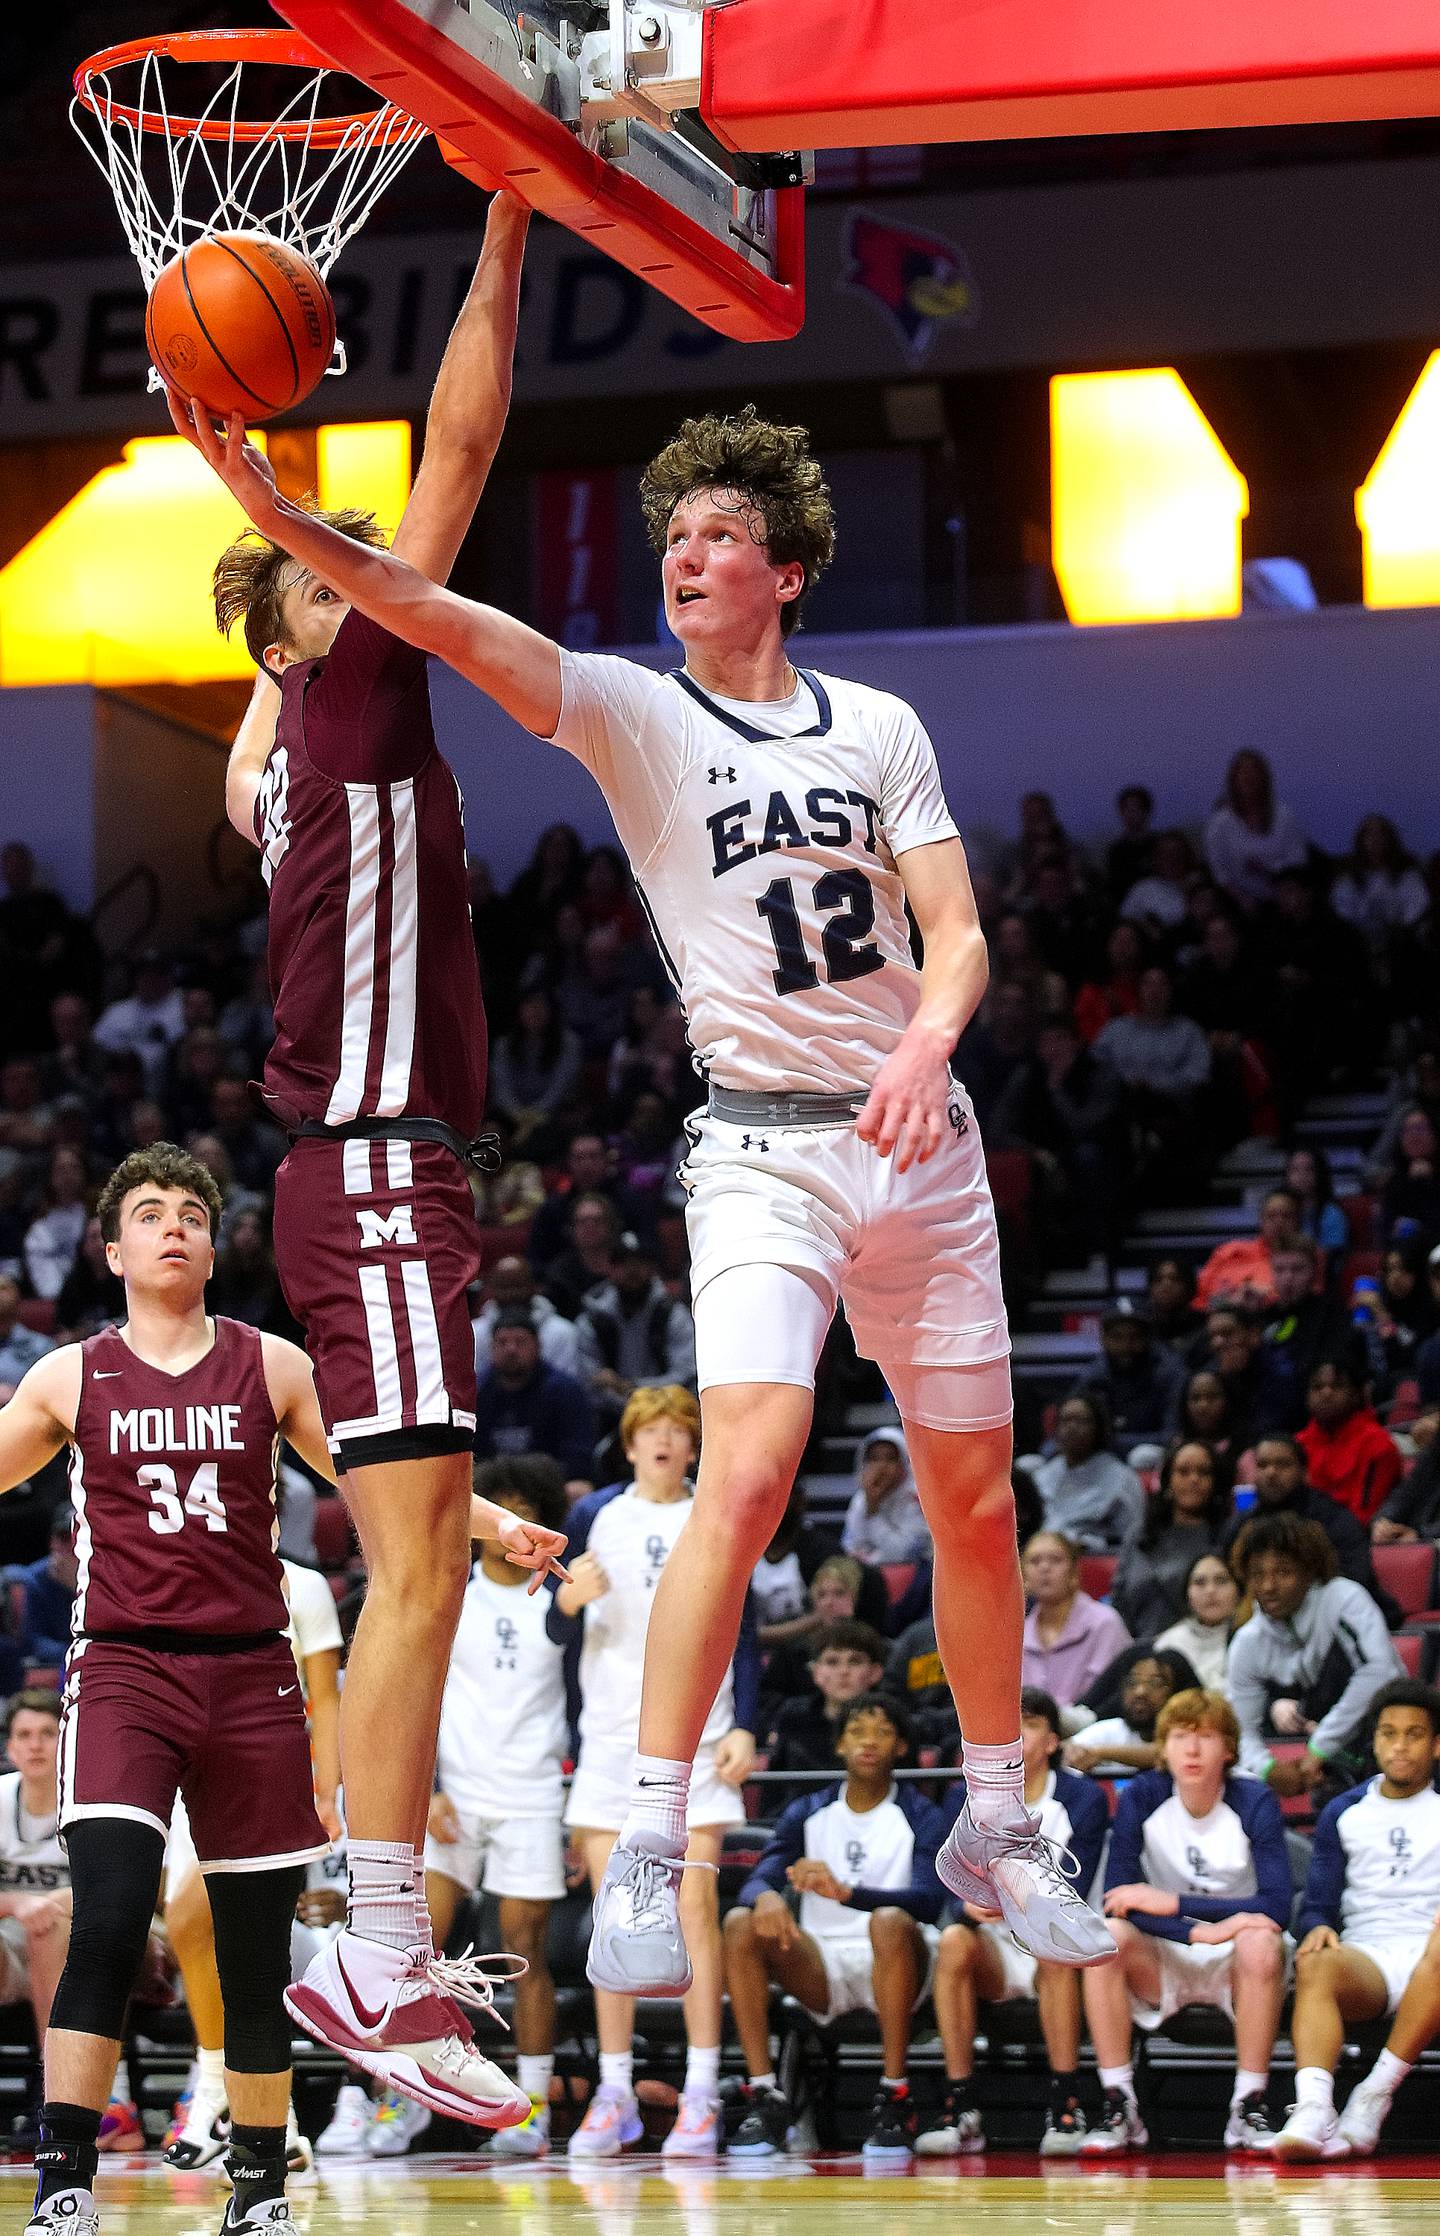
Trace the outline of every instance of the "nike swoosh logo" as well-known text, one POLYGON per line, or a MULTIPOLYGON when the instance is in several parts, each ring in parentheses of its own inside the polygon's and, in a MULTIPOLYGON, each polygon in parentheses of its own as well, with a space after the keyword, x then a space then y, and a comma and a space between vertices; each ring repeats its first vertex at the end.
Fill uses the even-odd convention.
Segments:
POLYGON ((125 1370, 92 1370, 92 1379, 118 1378, 125 1370))
POLYGON ((380 2026, 385 2016, 384 2010, 372 2011, 360 2000, 345 1968, 343 1960, 337 1948, 336 1953, 336 1965, 357 2018, 364 2029, 373 2030, 380 2026))
POLYGON ((277 1688, 277 1693, 279 1698, 284 1698, 289 1697, 298 1690, 298 1685, 293 1685, 286 1688, 277 1688))

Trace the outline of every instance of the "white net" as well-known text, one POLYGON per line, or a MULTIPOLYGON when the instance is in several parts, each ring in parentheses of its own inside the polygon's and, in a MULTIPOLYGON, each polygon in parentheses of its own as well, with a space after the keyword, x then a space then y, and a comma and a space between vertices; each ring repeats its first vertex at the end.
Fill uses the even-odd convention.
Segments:
MULTIPOLYGON (((330 70, 322 66, 307 70, 289 100, 270 118, 256 120, 242 108, 248 61, 236 58, 203 105, 181 100, 182 84, 197 72, 176 70, 173 58, 157 49, 91 68, 70 110, 75 129, 111 186, 127 240, 148 289, 181 248, 219 231, 265 234, 300 251, 324 277, 428 131, 391 104, 338 120, 321 103, 330 70)), ((343 345, 338 344, 332 371, 344 370, 343 345)))

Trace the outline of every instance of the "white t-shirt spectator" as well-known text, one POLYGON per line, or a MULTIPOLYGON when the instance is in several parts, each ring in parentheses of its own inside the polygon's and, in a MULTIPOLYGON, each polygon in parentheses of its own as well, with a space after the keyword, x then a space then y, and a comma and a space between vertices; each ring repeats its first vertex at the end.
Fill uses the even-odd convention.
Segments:
POLYGON ((1302 866, 1307 858, 1307 842, 1293 813, 1283 802, 1275 803, 1270 829, 1262 833, 1251 828, 1228 803, 1217 808, 1207 822, 1204 839, 1206 859, 1217 883, 1249 906, 1268 900, 1276 877, 1281 871, 1302 866))
POLYGON ((27 1272, 36 1296, 51 1300, 57 1297, 73 1266, 88 1223, 89 1214, 83 1202, 55 1206, 38 1217, 27 1230, 23 1247, 27 1272))

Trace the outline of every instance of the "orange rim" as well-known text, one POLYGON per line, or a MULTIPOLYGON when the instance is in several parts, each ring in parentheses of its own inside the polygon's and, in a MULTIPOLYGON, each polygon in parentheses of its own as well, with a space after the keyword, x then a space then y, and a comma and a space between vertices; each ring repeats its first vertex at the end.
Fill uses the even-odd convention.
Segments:
MULTIPOLYGON (((136 130, 175 138, 197 136, 208 141, 247 144, 278 140, 332 149, 382 114, 385 105, 339 117, 272 120, 164 115, 130 106, 96 93, 92 78, 157 56, 181 63, 232 63, 250 61, 311 71, 334 68, 325 56, 290 29, 269 29, 196 32, 146 37, 97 52, 78 66, 72 83, 77 101, 103 120, 114 117, 136 130)), ((420 136, 427 129, 407 117, 404 128, 420 136)))

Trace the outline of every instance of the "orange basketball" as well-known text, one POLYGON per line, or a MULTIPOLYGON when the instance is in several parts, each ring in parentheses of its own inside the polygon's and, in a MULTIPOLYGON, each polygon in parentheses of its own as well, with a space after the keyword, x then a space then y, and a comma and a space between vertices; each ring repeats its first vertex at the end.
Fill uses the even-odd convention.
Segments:
POLYGON ((281 242, 256 234, 216 233, 189 245, 161 271, 149 295, 145 335, 152 359, 171 384, 221 417, 238 412, 249 422, 260 422, 300 402, 316 387, 332 358, 336 335, 335 307, 322 278, 305 257, 281 242))

